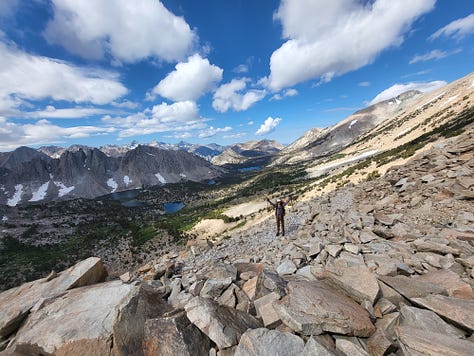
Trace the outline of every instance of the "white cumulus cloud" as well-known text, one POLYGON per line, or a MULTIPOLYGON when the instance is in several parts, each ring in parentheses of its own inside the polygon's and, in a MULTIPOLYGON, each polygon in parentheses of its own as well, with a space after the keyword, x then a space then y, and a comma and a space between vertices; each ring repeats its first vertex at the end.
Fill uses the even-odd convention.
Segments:
POLYGON ((196 100, 205 93, 211 90, 222 80, 223 70, 217 66, 210 64, 209 60, 200 56, 198 53, 188 58, 187 62, 183 62, 179 63, 175 66, 175 70, 170 73, 153 89, 153 93, 174 101, 196 100))
POLYGON ((240 79, 234 79, 229 83, 224 84, 219 87, 214 94, 212 106, 217 111, 222 113, 232 109, 235 111, 245 111, 254 104, 264 98, 267 93, 263 90, 252 89, 246 90, 249 79, 245 78, 240 79))
POLYGON ((101 105, 110 103, 129 92, 119 80, 118 75, 113 72, 77 66, 61 61, 47 57, 37 56, 26 53, 12 46, 0 42, 0 114, 9 111, 18 106, 25 100, 41 100, 49 98, 57 101, 62 100, 77 103, 83 103, 88 102, 101 105))
POLYGON ((471 14, 466 17, 456 20, 450 23, 437 31, 429 37, 430 40, 434 40, 440 37, 444 37, 453 38, 458 40, 464 37, 474 33, 474 14, 471 14))
POLYGON ((100 135, 113 133, 115 129, 111 127, 107 128, 94 126, 86 126, 64 127, 57 126, 46 120, 40 120, 33 124, 20 124, 12 122, 4 118, 0 117, 0 150, 10 150, 22 145, 29 145, 48 144, 61 142, 67 139, 77 139, 84 138, 96 135, 100 135))
POLYGON ((90 59, 101 59, 109 55, 117 60, 131 63, 150 57, 171 61, 180 60, 188 54, 196 40, 196 36, 184 19, 173 14, 158 0, 116 0, 112 2, 108 0, 79 1, 73 0, 52 0, 54 15, 53 19, 48 23, 44 33, 45 37, 50 43, 59 44, 71 53, 90 59))
POLYGON ((282 120, 281 118, 277 118, 273 119, 272 117, 268 117, 260 127, 255 133, 257 135, 262 135, 267 134, 273 132, 278 125, 282 120))
POLYGON ((418 17, 434 8, 435 0, 375 0, 363 3, 355 0, 333 0, 329 2, 324 0, 282 0, 275 17, 283 25, 283 37, 288 40, 272 54, 270 61, 269 87, 275 91, 311 79, 318 78, 325 83, 334 77, 355 70, 373 62, 382 51, 390 47, 401 45, 407 32, 418 17))
POLYGON ((221 132, 227 132, 232 130, 232 127, 228 126, 221 128, 215 128, 212 126, 211 126, 205 130, 202 130, 199 134, 199 138, 205 138, 212 137, 221 132))
POLYGON ((178 132, 185 131, 189 131, 197 129, 205 129, 207 119, 200 117, 198 107, 196 103, 191 101, 184 101, 171 104, 163 103, 155 106, 151 109, 147 109, 138 113, 124 117, 115 117, 107 116, 102 119, 103 122, 112 127, 117 127, 119 131, 119 137, 129 137, 137 135, 143 135, 164 132, 170 132, 174 131, 178 132))
POLYGON ((382 101, 391 99, 407 91, 412 90, 417 90, 426 93, 436 90, 446 85, 448 83, 444 81, 433 81, 431 82, 413 82, 402 84, 396 84, 378 94, 368 105, 372 105, 382 101))

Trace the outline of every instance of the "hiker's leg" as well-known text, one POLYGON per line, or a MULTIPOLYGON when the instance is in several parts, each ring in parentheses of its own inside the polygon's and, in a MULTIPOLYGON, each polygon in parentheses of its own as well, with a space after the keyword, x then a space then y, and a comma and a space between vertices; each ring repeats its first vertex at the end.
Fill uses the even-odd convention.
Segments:
POLYGON ((280 220, 277 216, 276 218, 277 232, 277 236, 280 232, 280 220))
POLYGON ((285 230, 284 221, 284 217, 281 217, 281 225, 282 235, 285 235, 285 230))

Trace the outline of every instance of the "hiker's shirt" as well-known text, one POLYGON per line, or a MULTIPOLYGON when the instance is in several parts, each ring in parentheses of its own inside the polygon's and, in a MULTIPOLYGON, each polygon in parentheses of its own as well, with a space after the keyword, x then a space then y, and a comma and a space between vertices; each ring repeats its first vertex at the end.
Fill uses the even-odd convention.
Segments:
POLYGON ((278 206, 278 204, 275 208, 275 214, 277 218, 281 218, 283 217, 285 212, 283 203, 282 205, 278 206))

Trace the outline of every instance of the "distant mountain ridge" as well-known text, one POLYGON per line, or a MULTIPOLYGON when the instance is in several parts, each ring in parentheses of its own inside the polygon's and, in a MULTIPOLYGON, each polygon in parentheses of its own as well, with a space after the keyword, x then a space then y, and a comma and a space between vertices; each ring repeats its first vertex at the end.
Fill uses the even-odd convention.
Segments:
POLYGON ((424 96, 420 91, 411 90, 401 94, 394 98, 380 102, 358 111, 333 126, 325 128, 314 128, 310 130, 297 140, 283 149, 278 159, 276 159, 275 164, 292 163, 329 156, 338 152, 348 145, 356 140, 361 135, 380 124, 384 121, 404 111, 410 104, 424 96))
POLYGON ((200 181, 214 179, 223 173, 222 169, 214 166, 207 160, 182 150, 164 150, 160 148, 148 146, 139 146, 126 152, 120 157, 108 156, 98 148, 80 147, 76 146, 63 152, 58 158, 53 158, 40 151, 25 147, 21 147, 12 152, 0 153, 0 204, 14 206, 18 204, 50 201, 59 199, 92 198, 118 191, 137 188, 147 185, 154 185, 178 182, 182 180, 200 181))
MULTIPOLYGON (((158 148, 165 150, 183 150, 187 152, 195 154, 209 161, 214 157, 225 151, 226 147, 213 143, 205 145, 199 144, 193 144, 182 141, 176 144, 165 143, 163 142, 153 141, 147 144, 143 144, 142 146, 148 146, 158 148)), ((98 149, 108 156, 117 158, 122 157, 128 152, 140 146, 135 140, 129 144, 121 145, 117 145, 111 144, 98 147, 98 149)), ((91 147, 80 145, 73 145, 66 148, 57 146, 42 146, 37 150, 53 158, 59 158, 65 151, 76 151, 81 147, 84 151, 94 149, 91 147)))
POLYGON ((220 154, 212 158, 211 162, 216 165, 237 164, 242 164, 256 158, 275 155, 281 151, 284 147, 283 145, 273 140, 265 140, 255 141, 257 140, 244 143, 233 145, 229 147, 220 154))

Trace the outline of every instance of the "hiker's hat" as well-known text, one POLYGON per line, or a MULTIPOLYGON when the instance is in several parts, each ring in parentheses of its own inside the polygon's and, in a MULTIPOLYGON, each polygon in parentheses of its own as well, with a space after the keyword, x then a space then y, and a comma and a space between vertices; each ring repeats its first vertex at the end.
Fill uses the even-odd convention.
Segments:
POLYGON ((281 202, 281 199, 279 198, 275 201, 280 202, 281 202))

